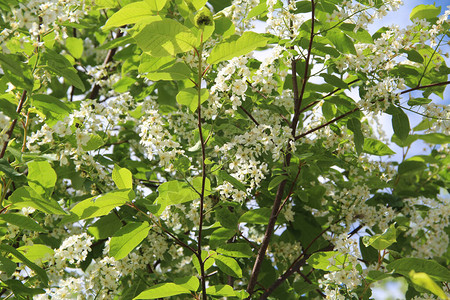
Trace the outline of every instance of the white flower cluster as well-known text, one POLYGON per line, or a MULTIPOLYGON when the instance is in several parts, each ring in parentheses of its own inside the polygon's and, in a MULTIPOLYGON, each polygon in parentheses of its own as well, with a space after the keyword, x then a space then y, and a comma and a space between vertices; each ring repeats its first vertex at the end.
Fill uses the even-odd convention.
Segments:
POLYGON ((140 120, 138 125, 139 135, 141 138, 140 143, 144 148, 150 160, 153 160, 155 155, 158 155, 159 159, 159 164, 170 169, 174 168, 171 162, 176 156, 184 153, 184 151, 180 149, 181 145, 176 141, 174 141, 172 135, 167 129, 165 119, 161 116, 157 110, 152 109, 146 111, 144 116, 140 120))
POLYGON ((247 19, 248 14, 253 8, 259 4, 259 0, 234 0, 232 5, 222 11, 227 17, 231 18, 236 30, 236 34, 242 34, 246 30, 251 28, 255 25, 251 23, 251 18, 247 19))
POLYGON ((10 118, 2 113, 1 111, 0 114, 0 145, 3 145, 5 141, 6 141, 8 137, 6 133, 5 133, 9 124, 10 120, 10 118))
MULTIPOLYGON (((270 245, 270 252, 272 252, 276 258, 285 260, 286 261, 290 263, 302 253, 302 248, 300 244, 301 243, 291 243, 280 241, 281 242, 277 242, 270 245)), ((274 259, 273 264, 277 265, 276 264, 276 261, 274 259)))
POLYGON ((68 37, 67 32, 67 28, 62 24, 66 22, 74 23, 78 23, 82 16, 87 15, 90 9, 89 1, 69 0, 33 0, 19 3, 18 7, 12 8, 11 13, 6 14, 2 14, 4 20, 6 24, 10 24, 10 28, 3 29, 0 34, 0 46, 12 35, 16 37, 21 37, 21 41, 31 43, 36 47, 42 46, 44 42, 40 41, 39 36, 53 32, 56 40, 64 39, 68 37), (24 28, 29 31, 29 35, 25 35, 20 32, 24 28))
POLYGON ((367 84, 366 93, 362 99, 358 103, 358 105, 362 110, 372 112, 376 114, 382 112, 388 108, 391 103, 397 103, 400 99, 400 95, 397 89, 402 89, 405 87, 404 83, 404 79, 398 78, 387 77, 382 80, 377 82, 372 86, 369 82, 367 84))
POLYGON ((442 105, 433 103, 428 103, 430 104, 425 104, 421 106, 421 110, 426 117, 430 119, 430 128, 425 132, 430 133, 437 132, 441 132, 445 134, 450 134, 450 106, 446 105, 442 105))
POLYGON ((266 27, 266 32, 273 34, 283 39, 294 39, 298 36, 300 27, 307 19, 303 14, 295 14, 291 12, 296 9, 294 1, 288 1, 289 3, 287 7, 283 7, 280 9, 275 9, 275 5, 277 4, 277 0, 269 0, 266 2, 268 10, 267 16, 266 27))
POLYGON ((49 259, 49 263, 50 267, 54 269, 55 274, 64 270, 64 268, 68 266, 68 264, 78 264, 86 259, 87 255, 91 250, 90 246, 91 246, 94 238, 84 233, 77 235, 72 235, 65 239, 59 248, 55 250, 54 255, 49 259))
POLYGON ((413 256, 427 259, 435 257, 443 256, 447 249, 449 242, 449 236, 445 232, 445 228, 450 225, 450 201, 448 198, 438 197, 439 201, 429 198, 422 197, 418 198, 409 198, 404 200, 406 206, 401 210, 404 214, 409 216, 410 220, 410 224, 409 228, 406 232, 406 236, 416 237, 411 243, 412 249, 414 249, 412 254, 413 256), (422 205, 427 207, 430 209, 425 212, 417 207, 417 205, 422 205))

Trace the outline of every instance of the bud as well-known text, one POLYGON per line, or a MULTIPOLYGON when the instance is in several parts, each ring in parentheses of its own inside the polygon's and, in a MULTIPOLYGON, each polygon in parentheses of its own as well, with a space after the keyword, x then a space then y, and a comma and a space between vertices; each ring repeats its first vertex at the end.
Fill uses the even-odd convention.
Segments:
POLYGON ((213 17, 211 11, 206 7, 202 7, 197 13, 194 18, 194 22, 195 26, 201 29, 202 29, 206 26, 209 26, 213 24, 213 17))

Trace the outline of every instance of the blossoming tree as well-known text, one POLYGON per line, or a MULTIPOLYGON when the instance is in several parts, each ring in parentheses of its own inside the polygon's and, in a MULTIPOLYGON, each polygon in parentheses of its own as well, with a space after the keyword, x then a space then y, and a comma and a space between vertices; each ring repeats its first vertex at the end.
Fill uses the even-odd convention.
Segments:
POLYGON ((411 25, 382 27, 369 33, 368 25, 402 6, 402 0, 172 0, 80 0, 1 0, 0 67, 0 298, 26 299, 152 299, 170 297, 177 299, 321 299, 369 299, 375 283, 385 280, 404 282, 407 299, 449 298, 450 226, 448 133, 450 110, 442 104, 450 70, 446 65, 450 25, 449 12, 434 5, 419 4, 410 14, 411 25), (411 126, 408 115, 420 116, 422 121, 411 126), (393 136, 384 134, 385 127, 393 128, 393 136), (264 26, 264 34, 253 30, 264 26), (392 124, 381 124, 389 118, 392 124))

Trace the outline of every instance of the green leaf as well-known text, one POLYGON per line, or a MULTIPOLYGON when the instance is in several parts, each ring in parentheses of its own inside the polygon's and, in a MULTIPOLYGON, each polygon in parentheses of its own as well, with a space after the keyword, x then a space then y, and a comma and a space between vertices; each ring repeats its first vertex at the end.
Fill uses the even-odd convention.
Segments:
POLYGON ((174 283, 178 285, 186 288, 192 291, 197 291, 198 287, 199 287, 200 283, 197 277, 193 276, 185 276, 187 277, 176 278, 174 279, 174 283))
POLYGON ((25 176, 22 174, 17 172, 10 164, 6 159, 7 158, 1 158, 0 161, 0 171, 4 173, 7 177, 15 181, 25 180, 25 176))
POLYGON ((327 33, 326 38, 331 41, 331 43, 335 46, 338 51, 345 54, 347 53, 356 55, 356 51, 352 39, 346 34, 340 30, 336 28, 335 29, 329 30, 327 33))
POLYGON ((141 49, 152 56, 161 57, 174 55, 178 53, 186 52, 193 49, 197 40, 196 36, 185 26, 174 20, 170 19, 164 19, 162 20, 153 22, 147 25, 141 30, 133 36, 141 49))
MULTIPOLYGON (((134 2, 127 5, 122 8, 111 16, 107 21, 103 27, 103 30, 108 30, 114 27, 120 27, 127 24, 133 24, 145 18, 151 17, 153 14, 149 5, 144 1, 140 1, 138 2, 134 2)), ((156 20, 162 19, 158 16, 157 16, 152 17, 156 20)))
POLYGON ((317 252, 311 255, 307 260, 308 264, 316 269, 318 269, 331 272, 341 270, 349 265, 349 263, 347 259, 347 255, 336 251, 330 251, 326 252, 317 252))
POLYGON ((42 197, 51 195, 53 191, 57 178, 56 172, 53 169, 48 161, 33 161, 28 163, 28 175, 27 177, 28 181, 28 185, 42 197))
POLYGON ((225 38, 230 36, 234 34, 235 32, 235 27, 233 22, 228 18, 222 15, 220 18, 215 20, 215 29, 214 33, 225 38))
POLYGON ((365 138, 364 143, 363 152, 370 154, 379 156, 390 155, 391 155, 396 153, 392 150, 386 145, 380 141, 370 138, 365 138))
MULTIPOLYGON (((196 176, 191 182, 191 184, 193 188, 197 193, 201 193, 202 185, 203 180, 201 176, 196 176)), ((211 185, 210 181, 206 176, 205 180, 204 195, 205 197, 210 195, 211 193, 211 185)))
POLYGON ((120 220, 117 216, 116 214, 112 213, 109 214, 101 217, 93 224, 88 228, 88 233, 95 237, 98 240, 105 239, 112 236, 118 230, 122 227, 122 224, 120 220))
POLYGON ((44 114, 46 118, 53 120, 55 122, 47 122, 50 126, 55 123, 59 120, 63 120, 65 116, 67 116, 71 113, 71 109, 63 102, 59 99, 55 97, 48 95, 40 94, 36 94, 38 95, 33 95, 31 99, 33 106, 44 114))
POLYGON ((112 175, 113 180, 118 188, 121 189, 132 189, 132 174, 129 170, 125 168, 121 168, 120 166, 116 165, 115 166, 113 170, 112 175))
POLYGON ((236 215, 230 211, 228 207, 221 207, 223 208, 216 209, 215 212, 216 218, 220 223, 223 227, 231 229, 236 229, 238 224, 238 219, 236 215))
POLYGON ((65 44, 72 56, 78 59, 82 57, 83 49, 83 40, 79 38, 72 37, 68 37, 65 41, 65 44))
POLYGON ((232 243, 228 244, 225 244, 217 248, 217 252, 228 256, 235 257, 241 257, 248 258, 253 256, 253 253, 250 247, 247 243, 232 243))
POLYGON ((359 155, 363 150, 364 140, 364 136, 361 129, 361 124, 359 120, 355 118, 350 118, 347 122, 347 126, 354 134, 354 141, 356 150, 359 155))
POLYGON ((236 296, 236 295, 233 289, 230 285, 214 285, 216 286, 211 286, 206 289, 207 294, 212 296, 223 297, 232 297, 236 296))
POLYGON ((146 238, 150 229, 150 226, 148 222, 136 223, 129 223, 116 232, 111 239, 110 244, 110 248, 109 255, 113 257, 117 260, 119 260, 125 257, 146 238))
MULTIPOLYGON (((5 280, 4 282, 7 286, 7 288, 11 290, 16 296, 28 296, 28 298, 25 299, 27 299, 31 296, 39 294, 44 294, 45 290, 41 288, 30 288, 24 285, 21 281, 17 280, 9 279, 10 280, 5 280)), ((17 297, 19 299, 23 299, 25 298, 21 298, 17 297)))
POLYGON ((228 275, 238 278, 242 278, 242 271, 238 263, 233 258, 220 255, 216 255, 218 256, 215 256, 215 263, 218 268, 223 272, 228 275))
POLYGON ((187 79, 191 77, 191 70, 186 64, 181 62, 178 62, 165 69, 158 69, 157 71, 151 72, 150 72, 144 76, 153 81, 166 80, 178 80, 187 79))
POLYGON ((267 14, 267 6, 266 1, 261 1, 258 5, 251 9, 250 11, 245 18, 245 20, 248 20, 254 17, 256 17, 263 14, 267 14))
POLYGON ((349 88, 348 87, 348 85, 341 79, 334 75, 332 75, 325 73, 323 73, 319 75, 324 78, 325 82, 326 82, 338 88, 345 89, 349 88))
POLYGON ((394 132, 397 136, 399 139, 404 140, 408 137, 410 129, 410 125, 408 117, 403 111, 401 108, 391 106, 392 110, 392 124, 394 132))
POLYGON ((0 220, 2 220, 10 224, 16 225, 22 229, 25 229, 33 231, 42 232, 46 232, 46 230, 44 229, 37 223, 32 219, 23 215, 12 213, 7 213, 5 214, 0 214, 0 220))
POLYGON ((58 76, 61 76, 68 81, 68 83, 74 86, 82 91, 85 91, 85 87, 83 83, 78 75, 76 70, 72 66, 70 62, 64 56, 57 53, 49 49, 45 49, 47 50, 42 55, 42 59, 45 64, 46 62, 45 68, 49 71, 53 73, 58 76))
POLYGON ((191 201, 200 198, 199 194, 192 190, 186 183, 174 180, 175 181, 166 182, 160 185, 158 189, 159 195, 157 199, 155 200, 155 204, 160 204, 163 210, 167 206, 175 204, 179 204, 191 201))
POLYGON ((45 213, 50 214, 66 215, 67 213, 59 206, 58 202, 51 198, 47 197, 44 199, 38 194, 37 194, 35 190, 28 186, 23 186, 14 191, 8 200, 11 201, 12 206, 9 208, 15 208, 19 209, 25 207, 32 207, 45 213))
POLYGON ((413 128, 414 131, 420 131, 429 129, 436 121, 436 119, 432 119, 425 117, 424 117, 420 123, 413 128))
POLYGON ((225 245, 228 240, 233 237, 236 233, 236 231, 232 229, 222 227, 217 229, 211 234, 210 239, 210 247, 212 248, 216 248, 222 245, 225 245))
POLYGON ((417 273, 413 270, 409 271, 409 276, 412 282, 417 285, 431 292, 437 296, 442 299, 448 299, 448 298, 445 293, 439 285, 429 277, 426 273, 422 272, 417 272, 417 273))
POLYGON ((405 160, 407 161, 403 161, 398 167, 398 174, 400 175, 409 173, 413 173, 423 171, 427 167, 425 163, 421 161, 417 161, 405 160))
POLYGON ((419 106, 427 104, 431 102, 432 102, 432 100, 428 98, 423 98, 420 97, 416 98, 410 98, 408 101, 408 105, 410 106, 414 106, 419 105, 419 106))
POLYGON ((271 190, 279 186, 281 183, 282 182, 288 178, 288 176, 286 175, 278 175, 280 176, 275 176, 270 182, 268 186, 268 190, 271 190))
POLYGON ((371 237, 367 236, 363 236, 363 242, 366 247, 371 246, 378 250, 383 250, 387 248, 391 245, 396 242, 396 239, 397 231, 394 224, 390 224, 392 225, 382 234, 378 234, 371 237))
POLYGON ((157 12, 161 11, 164 7, 166 4, 167 0, 144 0, 148 6, 149 6, 152 11, 157 12))
MULTIPOLYGON (((35 263, 43 262, 48 261, 48 258, 53 256, 54 254, 54 250, 48 246, 47 245, 39 244, 35 244, 31 245, 27 245, 17 248, 18 251, 23 254, 26 258, 35 263)), ((20 260, 15 261, 20 263, 20 260)))
POLYGON ((20 59, 18 55, 12 54, 0 54, 0 64, 6 77, 14 86, 25 89, 31 92, 33 88, 34 80, 31 70, 26 63, 23 63, 20 59))
POLYGON ((190 293, 189 289, 174 283, 163 283, 152 286, 151 288, 150 288, 142 292, 137 296, 132 299, 154 299, 174 296, 182 294, 190 294, 190 293))
POLYGON ((21 261, 37 274, 44 284, 46 287, 48 284, 48 278, 46 272, 41 268, 32 262, 24 256, 24 255, 14 248, 12 246, 4 244, 0 244, 0 250, 4 251, 13 255, 21 261))
POLYGON ((244 55, 254 50, 259 47, 264 47, 267 43, 268 39, 259 34, 255 33, 256 32, 246 31, 241 37, 235 38, 235 36, 230 37, 229 39, 223 42, 216 45, 211 52, 207 60, 208 64, 215 64, 222 61, 229 60, 234 57, 244 55))
POLYGON ((105 144, 103 140, 99 134, 93 133, 94 134, 90 134, 90 138, 88 142, 84 145, 82 147, 84 151, 92 151, 98 149, 105 144))
MULTIPOLYGON (((214 264, 215 260, 211 253, 205 252, 207 251, 202 251, 202 259, 204 262, 204 268, 205 272, 207 270, 214 264)), ((195 269, 197 270, 198 274, 201 274, 200 265, 197 256, 194 254, 192 257, 192 263, 195 269)))
POLYGON ((410 271, 413 270, 416 272, 422 272, 427 274, 434 280, 444 282, 450 282, 450 270, 433 260, 429 260, 418 258, 402 258, 397 260, 396 260, 386 266, 388 271, 393 271, 396 273, 408 276, 410 271))
POLYGON ((426 19, 428 20, 436 18, 440 13, 441 11, 441 6, 437 7, 434 5, 429 5, 421 4, 412 9, 411 13, 410 14, 410 20, 412 21, 415 19, 426 19))
POLYGON ((17 108, 17 105, 15 99, 8 98, 10 99, 0 98, 0 106, 2 109, 2 113, 12 119, 18 118, 19 116, 20 115, 16 112, 17 108))
POLYGON ((3 256, 0 256, 0 271, 4 272, 5 273, 7 277, 9 277, 15 272, 17 265, 11 260, 3 256))
POLYGON ((82 201, 77 204, 71 209, 71 213, 75 214, 79 219, 87 219, 102 216, 107 214, 113 209, 119 206, 121 206, 127 202, 132 200, 135 196, 133 190, 117 190, 119 191, 114 191, 98 196, 92 197, 82 201))
POLYGON ((219 178, 220 178, 225 181, 227 181, 233 185, 233 187, 245 192, 246 192, 246 188, 244 184, 234 177, 230 175, 225 171, 224 170, 220 170, 218 174, 219 178))
MULTIPOLYGON (((266 207, 263 208, 253 209, 246 212, 239 218, 239 223, 245 223, 256 224, 267 225, 271 215, 271 209, 266 207)), ((276 224, 279 224, 278 220, 276 224)))
POLYGON ((432 144, 445 144, 450 143, 450 135, 447 135, 443 133, 428 133, 430 134, 418 135, 417 134, 418 137, 427 143, 432 144))
MULTIPOLYGON (((193 88, 187 88, 182 90, 177 94, 176 99, 179 104, 188 106, 192 112, 195 112, 198 107, 198 93, 197 89, 193 88)), ((201 89, 201 96, 200 103, 201 103, 205 102, 208 98, 209 97, 209 93, 208 89, 201 89)))

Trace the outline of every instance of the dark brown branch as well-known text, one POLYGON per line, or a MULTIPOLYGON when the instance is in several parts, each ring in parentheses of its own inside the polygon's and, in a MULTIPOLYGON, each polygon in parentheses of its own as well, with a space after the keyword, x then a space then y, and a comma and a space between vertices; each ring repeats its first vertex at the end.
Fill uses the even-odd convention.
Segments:
MULTIPOLYGON (((16 117, 12 122, 10 126, 10 127, 6 133, 7 134, 7 138, 3 145, 3 147, 0 153, 0 159, 4 157, 6 150, 6 149, 11 138, 15 127, 18 120, 16 117)), ((17 114, 20 114, 21 111, 25 102, 27 95, 27 90, 24 90, 22 94, 21 98, 18 104, 16 111, 17 114)))
POLYGON ((258 126, 259 124, 253 116, 242 106, 242 105, 238 107, 252 120, 255 124, 256 125, 258 126))
MULTIPOLYGON (((310 284, 312 284, 312 282, 308 277, 308 276, 304 274, 299 270, 296 272, 301 276, 302 276, 303 279, 310 284)), ((323 298, 326 298, 326 296, 320 289, 316 289, 316 292, 320 294, 319 295, 323 298)))

